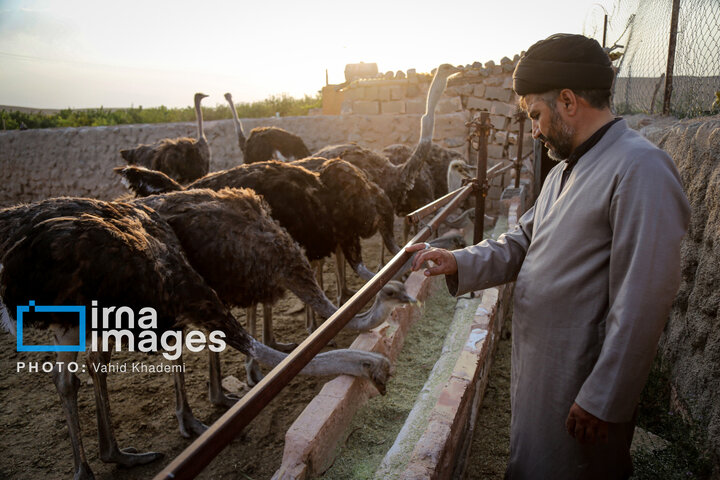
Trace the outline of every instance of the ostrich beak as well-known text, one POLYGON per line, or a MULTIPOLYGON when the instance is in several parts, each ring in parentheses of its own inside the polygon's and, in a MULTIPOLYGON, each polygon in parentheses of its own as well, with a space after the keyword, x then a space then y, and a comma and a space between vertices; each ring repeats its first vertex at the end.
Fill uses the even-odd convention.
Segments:
POLYGON ((401 292, 398 297, 398 301, 402 303, 414 305, 419 305, 419 301, 415 298, 411 296, 404 292, 401 292))

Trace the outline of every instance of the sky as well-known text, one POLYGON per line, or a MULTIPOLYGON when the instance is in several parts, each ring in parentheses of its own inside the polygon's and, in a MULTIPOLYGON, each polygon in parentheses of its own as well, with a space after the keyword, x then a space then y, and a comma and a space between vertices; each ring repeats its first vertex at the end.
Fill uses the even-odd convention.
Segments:
POLYGON ((602 22, 603 7, 610 11, 612 0, 490 0, 410 0, 358 0, 351 2, 320 0, 269 1, 101 0, 0 0, 0 104, 36 108, 107 108, 168 106, 181 107, 191 105, 195 91, 209 94, 203 105, 224 104, 223 93, 232 92, 235 102, 251 102, 282 94, 299 97, 316 94, 326 83, 326 69, 330 84, 343 83, 346 63, 375 62, 381 72, 413 69, 427 73, 441 63, 463 65, 515 56, 540 39, 559 32, 592 34, 602 22))

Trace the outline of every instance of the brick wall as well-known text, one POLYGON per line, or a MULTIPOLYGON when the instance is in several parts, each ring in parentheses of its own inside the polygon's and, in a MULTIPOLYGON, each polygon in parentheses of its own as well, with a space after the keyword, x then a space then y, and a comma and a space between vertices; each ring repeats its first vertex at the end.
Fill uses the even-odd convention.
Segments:
MULTIPOLYGON (((492 128, 488 148, 488 168, 505 159, 516 157, 518 134, 518 123, 513 118, 518 109, 516 96, 512 90, 512 73, 519 58, 517 54, 513 60, 505 56, 498 65, 492 61, 467 65, 462 75, 449 79, 448 86, 436 108, 436 121, 433 141, 441 145, 461 152, 471 164, 476 161, 476 152, 469 146, 468 137, 470 132, 466 124, 482 111, 489 111, 492 128)), ((335 93, 333 100, 336 106, 338 97, 343 98, 339 113, 343 116, 363 115, 383 117, 392 115, 393 118, 424 113, 427 93, 432 78, 432 74, 417 74, 413 69, 406 72, 387 73, 378 78, 356 80, 335 93)), ((496 211, 499 207, 499 200, 502 189, 513 181, 510 172, 493 180, 487 199, 486 209, 496 211)), ((525 123, 524 156, 533 148, 530 132, 530 122, 525 123)))

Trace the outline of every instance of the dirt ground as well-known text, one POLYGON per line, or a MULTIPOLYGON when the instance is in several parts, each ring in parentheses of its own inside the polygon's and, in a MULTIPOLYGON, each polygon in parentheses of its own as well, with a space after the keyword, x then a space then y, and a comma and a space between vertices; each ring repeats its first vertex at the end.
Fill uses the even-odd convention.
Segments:
MULTIPOLYGON (((0 479, 70 479, 73 474, 72 451, 63 412, 50 373, 17 372, 17 362, 35 362, 55 361, 54 354, 35 352, 16 352, 14 336, 2 330, 0 334, 0 444, 3 454, 0 458, 0 479)), ((180 436, 175 415, 175 405, 172 373, 109 373, 108 384, 114 428, 120 449, 131 446, 141 451, 159 451, 166 457, 147 465, 126 470, 99 460, 93 388, 88 374, 79 374, 82 384, 78 396, 80 420, 86 454, 97 479, 137 480, 151 478, 193 441, 180 436)), ((330 378, 296 377, 230 445, 212 462, 198 478, 211 479, 269 479, 280 465, 285 433, 294 420, 330 378)), ((226 409, 210 405, 207 394, 208 366, 206 353, 184 353, 189 402, 197 418, 209 425, 223 414, 226 409)), ((274 309, 276 339, 300 343, 306 337, 302 304, 288 292, 274 309)), ((221 355, 224 376, 233 375, 244 382, 244 356, 236 352, 226 352, 221 355)), ((113 355, 112 362, 128 363, 145 361, 150 364, 159 363, 164 358, 135 352, 123 352, 113 355)), ((371 239, 363 243, 363 253, 369 268, 376 270, 380 256, 379 240, 371 239)), ((325 263, 324 276, 326 291, 331 299, 335 299, 335 285, 332 260, 325 263)), ((341 333, 336 339, 339 347, 348 347, 356 335, 341 333)), ((352 287, 358 288, 363 282, 350 272, 348 277, 352 287)), ((32 343, 45 338, 46 332, 39 332, 32 343)), ((244 323, 244 312, 236 311, 237 317, 244 323)), ((85 362, 81 355, 77 361, 85 362)))

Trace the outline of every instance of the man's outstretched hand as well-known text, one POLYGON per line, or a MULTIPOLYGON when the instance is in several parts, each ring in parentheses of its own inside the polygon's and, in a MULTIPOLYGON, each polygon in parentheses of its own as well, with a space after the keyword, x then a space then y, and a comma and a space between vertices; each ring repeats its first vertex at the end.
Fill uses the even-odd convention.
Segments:
POLYGON ((451 275, 457 273, 457 263, 453 254, 447 250, 431 247, 425 243, 418 243, 405 248, 405 252, 412 253, 419 252, 414 256, 412 266, 413 271, 419 270, 424 263, 431 260, 435 265, 425 269, 424 273, 426 276, 441 275, 451 275))
POLYGON ((569 434, 575 438, 580 444, 589 444, 606 443, 608 440, 608 423, 598 418, 581 408, 577 403, 573 403, 566 421, 566 428, 569 434))

